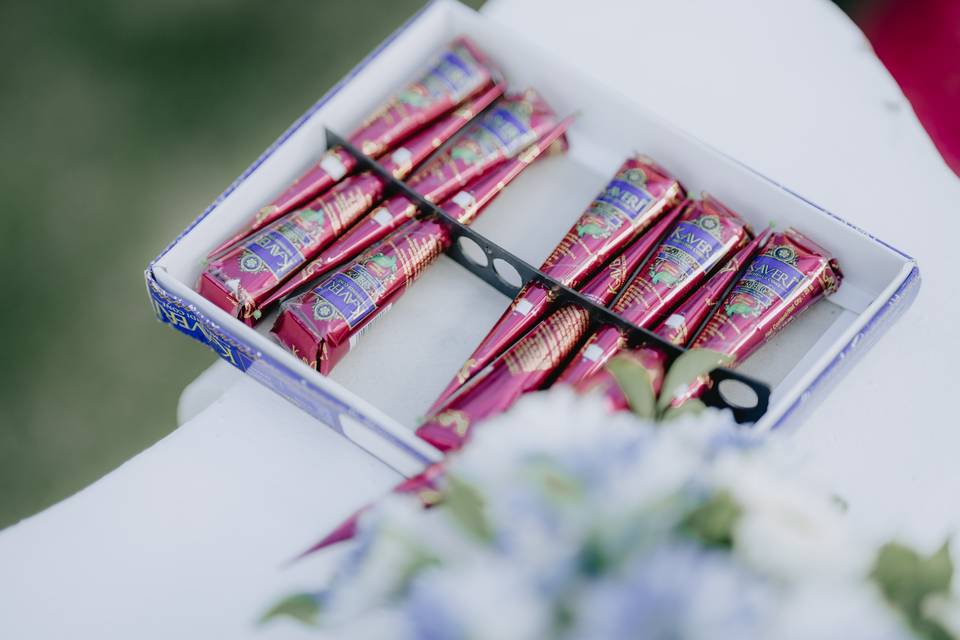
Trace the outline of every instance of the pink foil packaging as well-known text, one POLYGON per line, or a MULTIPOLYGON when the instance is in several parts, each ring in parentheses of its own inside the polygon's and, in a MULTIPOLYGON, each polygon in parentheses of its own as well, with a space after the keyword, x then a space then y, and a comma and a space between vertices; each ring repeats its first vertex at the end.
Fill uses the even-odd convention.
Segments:
MULTIPOLYGON (((451 245, 451 236, 445 225, 437 220, 428 218, 412 221, 363 253, 355 262, 332 273, 313 289, 285 302, 273 331, 279 341, 300 359, 327 375, 355 344, 367 326, 389 309, 430 263, 451 245)), ((479 178, 468 188, 443 205, 444 209, 462 223, 469 224, 527 166, 559 141, 565 146, 563 134, 570 123, 569 119, 558 125, 517 158, 506 163, 479 178)))
MULTIPOLYGON (((690 201, 685 205, 685 211, 638 275, 631 282, 612 310, 627 320, 644 328, 653 327, 682 300, 696 290, 714 268, 722 264, 749 240, 750 232, 745 222, 735 213, 710 196, 704 195, 700 200, 690 201)), ((574 385, 601 370, 607 361, 626 346, 626 337, 620 328, 607 324, 589 339, 559 377, 558 382, 574 385)))
MULTIPOLYGON (((492 70, 484 55, 466 37, 460 37, 440 56, 423 76, 393 97, 348 137, 349 142, 368 155, 376 157, 394 148, 406 138, 489 85, 498 74, 492 70)), ((261 209, 245 230, 216 248, 209 256, 217 255, 254 231, 321 195, 356 168, 356 160, 342 148, 336 147, 327 151, 321 159, 269 204, 261 209)))
MULTIPOLYGON (((462 393, 453 397, 418 429, 418 435, 442 450, 459 448, 473 424, 507 409, 524 393, 541 388, 556 369, 572 351, 586 333, 590 325, 589 312, 570 304, 551 314, 541 323, 507 350, 506 354, 464 387, 462 393)), ((653 227, 608 264, 583 287, 581 293, 598 305, 606 306, 613 302, 629 275, 657 245, 683 211, 683 207, 676 207, 661 218, 653 227)))
POLYGON ((679 205, 674 207, 660 218, 651 228, 632 243, 620 254, 616 256, 578 290, 581 295, 602 306, 608 306, 629 282, 630 278, 651 251, 655 249, 683 212, 685 206, 679 205))
MULTIPOLYGON (((753 239, 724 264, 707 282, 679 305, 653 332, 676 346, 686 347, 697 329, 713 311, 727 289, 742 268, 752 259, 768 240, 771 233, 769 229, 753 239)), ((592 392, 602 394, 612 412, 629 409, 629 402, 613 377, 605 367, 574 383, 574 388, 581 392, 592 392)), ((655 395, 660 393, 664 377, 667 358, 663 350, 655 345, 644 345, 631 349, 618 351, 617 356, 629 357, 644 367, 650 377, 652 388, 655 395)))
POLYGON ((466 441, 473 427, 479 422, 508 409, 522 394, 540 388, 554 369, 559 366, 586 333, 590 325, 590 315, 584 308, 568 305, 552 313, 529 333, 507 350, 490 368, 480 375, 424 422, 416 431, 418 436, 444 452, 459 449, 466 441))
MULTIPOLYGON (((305 207, 285 215, 209 262, 201 276, 198 291, 217 305, 251 325, 259 318, 271 292, 302 265, 304 260, 329 244, 382 196, 385 184, 378 176, 368 172, 346 179, 305 207)), ((461 129, 476 115, 500 96, 500 88, 493 87, 409 140, 385 160, 384 167, 399 179, 405 177, 437 148, 461 129)))
MULTIPOLYGON (((717 307, 703 330, 689 347, 708 349, 728 355, 733 359, 729 366, 734 366, 748 357, 772 336, 787 326, 806 309, 824 296, 835 292, 842 280, 842 273, 828 252, 793 228, 772 234, 760 254, 753 257, 737 284, 717 307)), ((672 406, 678 406, 689 399, 698 397, 707 388, 708 380, 702 379, 687 389, 664 390, 672 395, 672 406)))
MULTIPOLYGON (((675 178, 646 157, 630 157, 622 164, 617 173, 571 228, 541 267, 541 271, 570 287, 577 288, 612 256, 622 251, 624 247, 651 226, 656 219, 682 198, 682 188, 675 178)), ((523 289, 429 409, 428 413, 434 412, 478 372, 482 370, 549 313, 554 301, 551 294, 543 285, 531 284, 523 289)))
POLYGON ((771 232, 767 230, 754 238, 731 258, 701 287, 679 305, 653 332, 676 346, 686 346, 693 333, 707 318, 713 311, 727 289, 744 265, 748 263, 769 238, 771 232))
MULTIPOLYGON (((513 102, 503 104, 501 109, 494 108, 455 145, 444 156, 431 163, 407 183, 430 202, 440 202, 455 191, 500 162, 515 156, 557 125, 557 119, 549 107, 535 91, 529 89, 522 94, 507 97, 513 102)), ((384 238, 416 215, 417 206, 403 195, 396 195, 379 206, 306 266, 297 279, 304 283, 347 263, 368 247, 384 238)), ((281 294, 286 295, 297 286, 291 282, 281 294)))

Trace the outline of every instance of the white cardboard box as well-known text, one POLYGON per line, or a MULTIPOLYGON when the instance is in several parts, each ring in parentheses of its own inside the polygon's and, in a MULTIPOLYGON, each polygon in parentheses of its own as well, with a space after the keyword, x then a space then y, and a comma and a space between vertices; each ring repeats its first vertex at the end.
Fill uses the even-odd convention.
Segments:
POLYGON ((780 228, 795 226, 833 253, 845 274, 843 285, 829 300, 817 304, 741 366, 741 370, 772 385, 771 407, 754 429, 769 429, 795 423, 881 333, 910 304, 919 286, 919 272, 912 258, 671 126, 608 86, 556 63, 550 53, 525 42, 524 37, 450 0, 433 1, 378 48, 289 129, 146 269, 148 289, 160 320, 210 346, 218 354, 404 474, 411 473, 440 454, 412 434, 418 418, 509 303, 507 299, 445 257, 438 260, 327 378, 303 364, 269 337, 270 317, 254 331, 206 301, 193 290, 207 250, 239 229, 249 216, 319 157, 324 145, 324 126, 345 133, 397 88, 399 78, 408 78, 458 34, 469 34, 505 73, 512 88, 535 87, 560 114, 578 112, 580 116, 570 132, 571 150, 565 157, 547 159, 534 165, 492 205, 473 227, 534 265, 539 264, 628 153, 645 152, 674 173, 691 193, 710 192, 761 228, 772 220, 780 228))

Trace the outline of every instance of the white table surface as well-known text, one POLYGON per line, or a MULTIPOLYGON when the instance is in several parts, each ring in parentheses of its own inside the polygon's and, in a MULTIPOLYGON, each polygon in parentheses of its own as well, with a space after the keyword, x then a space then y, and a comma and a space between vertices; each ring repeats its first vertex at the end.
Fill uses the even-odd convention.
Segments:
MULTIPOLYGON (((903 96, 854 25, 827 0, 745 0, 603 1, 580 5, 544 0, 494 0, 486 11, 513 24, 537 25, 534 37, 711 144, 919 259, 924 284, 914 305, 798 430, 777 437, 795 452, 802 469, 821 478, 850 503, 850 518, 929 546, 960 527, 960 474, 954 461, 960 448, 960 419, 944 404, 960 392, 955 373, 960 343, 953 329, 960 320, 959 288, 949 265, 960 230, 960 181, 946 168, 903 96), (662 59, 663 74, 646 83, 636 67, 636 59, 662 59)), ((180 414, 189 420, 170 436, 73 497, 0 533, 0 638, 283 638, 316 637, 290 622, 257 628, 251 622, 278 594, 319 583, 338 551, 288 566, 290 557, 358 506, 389 489, 398 476, 296 408, 223 365, 216 365, 184 392, 180 414)))

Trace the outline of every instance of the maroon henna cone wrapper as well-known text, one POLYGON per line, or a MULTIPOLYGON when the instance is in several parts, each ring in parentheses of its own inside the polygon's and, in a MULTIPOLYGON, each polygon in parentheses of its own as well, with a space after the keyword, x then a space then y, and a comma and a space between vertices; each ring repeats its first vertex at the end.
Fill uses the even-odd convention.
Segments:
MULTIPOLYGON (((724 264, 707 282, 677 307, 669 317, 653 331, 661 337, 677 346, 685 347, 695 331, 708 317, 742 267, 753 258, 769 237, 771 231, 767 230, 753 239, 724 264)), ((596 392, 604 397, 611 412, 629 410, 629 403, 620 386, 607 368, 604 367, 574 384, 574 388, 583 393, 596 392)), ((664 350, 654 345, 644 345, 636 348, 618 351, 617 356, 631 358, 646 370, 650 378, 654 396, 659 394, 664 380, 667 358, 664 350)))
MULTIPOLYGON (((250 236, 208 263, 200 279, 198 291, 217 305, 251 325, 259 319, 273 291, 319 252, 331 243, 380 199, 386 186, 383 180, 369 171, 346 179, 302 209, 291 212, 250 236)), ((474 115, 495 99, 497 93, 488 91, 407 141, 405 145, 392 153, 382 165, 396 177, 403 178, 445 141, 466 125, 474 115)))
MULTIPOLYGON (((502 358, 491 365, 487 373, 478 374, 462 393, 435 412, 433 424, 429 421, 418 430, 417 434, 442 450, 459 448, 472 424, 506 410, 523 394, 541 388, 553 372, 573 350, 589 328, 589 315, 586 310, 568 305, 554 313, 510 348, 502 358), (449 433, 445 427, 453 427, 453 433, 449 433)), ((668 213, 645 234, 607 265, 584 286, 581 293, 598 305, 607 306, 614 300, 629 276, 641 263, 685 209, 681 205, 668 213)), ((659 362, 662 380, 662 356, 655 352, 636 354, 654 372, 659 362)), ((616 390, 609 389, 607 393, 609 403, 620 402, 615 398, 616 390)))
MULTIPOLYGON (((732 360, 728 366, 735 366, 751 355, 772 336, 787 326, 806 309, 823 297, 836 291, 843 277, 838 265, 827 251, 794 229, 772 234, 761 253, 753 258, 736 284, 716 309, 701 333, 690 345, 691 349, 709 349, 729 356, 732 360)), ((675 407, 703 393, 710 381, 703 377, 686 389, 664 390, 672 395, 671 406, 675 407)))
MULTIPOLYGON (((736 252, 750 237, 748 226, 737 214, 709 196, 704 196, 701 200, 689 201, 679 219, 638 274, 630 283, 611 310, 641 328, 651 328, 685 297, 695 291, 711 271, 736 252)), ((608 360, 626 346, 626 337, 620 328, 607 324, 596 332, 584 345, 559 377, 558 382, 574 385, 601 370, 608 360)))
POLYGON ((588 330, 590 323, 589 313, 584 309, 569 304, 551 314, 511 348, 487 370, 437 412, 427 419, 416 431, 417 435, 443 452, 461 448, 476 424, 506 410, 523 394, 541 388, 551 373, 575 347, 588 330))
MULTIPOLYGON (((418 172, 407 184, 431 202, 443 201, 457 190, 501 162, 514 157, 557 125, 557 119, 550 108, 535 91, 529 89, 522 94, 506 96, 478 122, 462 135, 445 153, 418 172)), ((313 278, 345 264, 368 247, 384 238, 417 214, 417 206, 401 194, 389 199, 363 219, 307 266, 306 277, 313 278)))
MULTIPOLYGON (((681 205, 666 214, 645 234, 609 263, 580 290, 583 295, 599 305, 606 306, 613 302, 630 275, 642 262, 684 210, 681 205)), ((551 361, 562 362, 574 347, 587 329, 587 325, 583 325, 580 310, 575 313, 570 313, 563 310, 553 313, 548 320, 558 325, 563 322, 567 323, 570 338, 564 348, 557 348, 557 352, 552 354, 551 361), (565 316, 570 316, 565 320, 561 319, 565 316)), ((556 367, 552 367, 525 377, 512 376, 514 393, 504 398, 502 403, 482 417, 487 418, 507 408, 523 393, 540 388, 556 367)), ((516 343, 509 353, 514 352, 521 353, 530 347, 530 343, 536 344, 540 338, 536 329, 516 343)), ((661 354, 644 352, 638 355, 652 371, 656 369, 656 363, 661 363, 660 369, 662 378, 662 358, 661 354)), ((618 390, 610 389, 607 393, 609 403, 620 402, 614 397, 618 390)), ((477 384, 482 386, 486 376, 482 373, 476 376, 477 384)), ((502 389, 492 384, 489 393, 501 393, 502 389)), ((499 366, 507 366, 502 360, 491 365, 494 370, 499 366)), ((474 404, 481 403, 483 399, 477 399, 474 404)))
POLYGON ((659 244, 665 235, 673 226, 684 210, 684 205, 678 205, 662 216, 650 229, 631 244, 621 253, 608 263, 579 290, 583 296, 602 306, 608 306, 629 282, 630 276, 634 273, 644 260, 659 244))
MULTIPOLYGON (((446 226, 437 219, 413 220, 378 244, 370 248, 349 266, 336 271, 311 290, 285 302, 273 331, 280 342, 307 364, 326 374, 350 351, 368 326, 389 309, 430 263, 451 245, 452 239, 446 226)), ((561 139, 571 121, 567 120, 556 127, 517 159, 499 167, 476 181, 472 188, 458 193, 444 208, 465 224, 470 224, 504 187, 535 159, 561 139)))
MULTIPOLYGON (((769 237, 771 231, 767 230, 750 241, 732 257, 701 287, 676 308, 670 316, 653 331, 676 346, 686 346, 694 331, 705 321, 740 270, 757 252, 769 237)), ((617 382, 608 369, 605 367, 574 384, 574 388, 583 393, 596 392, 604 397, 611 412, 630 409, 628 400, 617 382)), ((617 352, 617 357, 630 357, 645 369, 650 377, 653 393, 658 396, 662 386, 667 358, 664 350, 654 345, 646 345, 617 352)))
MULTIPOLYGON (((651 226, 658 217, 682 198, 682 189, 677 179, 645 157, 637 156, 626 160, 613 178, 571 228, 541 267, 542 271, 569 287, 578 287, 612 256, 622 251, 624 247, 651 226)), ((428 412, 434 412, 475 375, 494 360, 550 312, 554 297, 540 284, 530 284, 523 289, 433 404, 428 412)))
MULTIPOLYGON (((485 57, 468 39, 461 37, 454 41, 424 75, 393 97, 349 136, 349 142, 367 155, 378 156, 394 148, 402 141, 486 87, 493 81, 495 75, 485 57)), ((217 247, 210 255, 215 256, 252 232, 321 195, 356 168, 356 160, 342 148, 336 147, 327 151, 321 159, 269 204, 261 209, 246 230, 217 247)))
MULTIPOLYGON (((535 159, 545 151, 563 153, 567 148, 567 139, 562 134, 572 122, 569 117, 547 133, 535 144, 530 146, 517 157, 483 174, 441 205, 447 213, 464 223, 494 199, 503 187, 515 178, 535 159)), ((328 251, 310 263, 276 290, 263 304, 265 308, 288 297, 310 280, 317 280, 344 262, 343 253, 355 258, 353 247, 345 252, 340 250, 356 244, 353 237, 343 237, 344 243, 336 242, 328 251), (337 254, 337 259, 328 259, 331 254, 337 254)), ((404 211, 410 205, 406 199, 395 199, 403 204, 404 211)), ((374 216, 382 215, 380 211, 374 211, 374 216)))
POLYGON ((694 333, 707 319, 739 272, 755 255, 764 245, 772 233, 769 229, 754 238, 731 258, 701 287, 679 305, 654 331, 658 335, 672 344, 683 347, 687 345, 694 333))

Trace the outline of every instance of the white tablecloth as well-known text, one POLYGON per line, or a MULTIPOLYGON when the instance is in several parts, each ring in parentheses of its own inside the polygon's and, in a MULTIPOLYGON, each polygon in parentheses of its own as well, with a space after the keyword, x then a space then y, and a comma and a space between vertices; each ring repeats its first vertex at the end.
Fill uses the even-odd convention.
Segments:
MULTIPOLYGON (((950 267, 954 239, 960 236, 960 183, 943 163, 900 92, 857 29, 827 0, 622 2, 607 1, 578 5, 546 0, 494 1, 486 11, 511 23, 535 26, 532 35, 704 140, 918 258, 924 281, 918 301, 797 431, 779 437, 795 451, 805 472, 817 474, 850 503, 850 517, 924 544, 935 544, 947 531, 960 529, 960 476, 954 463, 960 443, 955 410, 946 405, 959 389, 954 372, 960 349, 954 328, 960 321, 959 290, 950 267), (637 68, 637 60, 659 60, 662 69, 637 68)), ((355 508, 387 490, 397 479, 392 472, 294 407, 220 365, 187 390, 181 409, 191 419, 168 437, 74 497, 0 533, 0 638, 196 638, 293 637, 310 636, 291 622, 258 629, 251 622, 273 598, 299 586, 317 585, 336 552, 288 567, 289 557, 355 508)))

